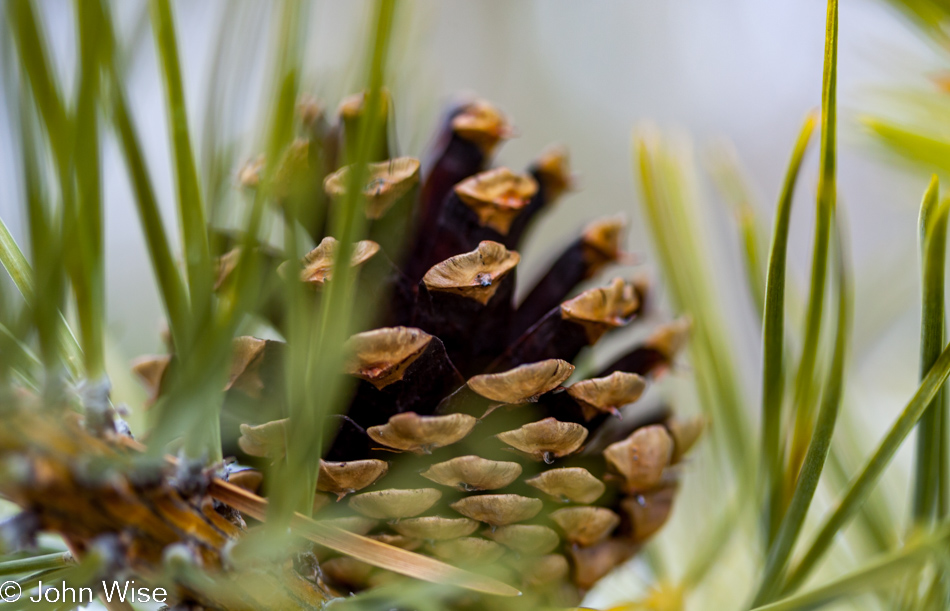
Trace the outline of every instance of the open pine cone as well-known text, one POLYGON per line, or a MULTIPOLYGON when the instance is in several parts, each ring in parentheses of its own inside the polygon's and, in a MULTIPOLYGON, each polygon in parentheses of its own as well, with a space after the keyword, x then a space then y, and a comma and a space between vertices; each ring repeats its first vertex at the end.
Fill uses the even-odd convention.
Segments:
MULTIPOLYGON (((429 167, 410 157, 391 158, 386 142, 375 155, 363 193, 370 237, 354 247, 351 263, 358 271, 356 306, 374 326, 348 340, 344 372, 354 378, 355 390, 345 412, 330 424, 336 432, 321 461, 313 518, 382 542, 502 579, 532 596, 516 604, 570 604, 657 532, 669 516, 677 484, 678 464, 700 433, 701 421, 676 419, 666 406, 633 407, 650 379, 669 369, 688 331, 685 321, 669 322, 591 378, 567 384, 580 351, 640 316, 648 299, 646 283, 617 278, 602 287, 576 293, 576 287, 622 256, 623 221, 613 218, 592 222, 555 260, 519 304, 514 301, 518 248, 533 220, 572 185, 565 152, 558 148, 546 152, 523 173, 488 167, 493 149, 511 131, 500 111, 479 100, 454 107, 440 129, 429 167)), ((37 526, 60 532, 80 550, 112 532, 137 573, 152 574, 178 543, 196 551, 191 560, 209 570, 227 572, 224 548, 245 530, 242 517, 179 474, 158 474, 147 484, 133 476, 107 482, 111 510, 88 524, 64 518, 67 510, 54 497, 100 506, 103 493, 79 472, 81 448, 65 440, 81 433, 69 422, 42 432, 28 419, 0 433, 0 454, 41 443, 42 436, 62 436, 60 449, 32 457, 36 478, 10 483, 0 492, 22 503, 37 526)), ((287 343, 242 336, 236 340, 223 417, 225 451, 259 467, 283 458, 287 408, 283 369, 287 343)), ((215 608, 309 608, 318 600, 391 582, 394 574, 316 545, 311 562, 228 576, 230 585, 210 597, 184 580, 177 597, 215 608), (253 597, 251 584, 280 583, 281 597, 264 602, 253 597)), ((302 106, 304 136, 283 157, 274 192, 288 194, 301 184, 322 184, 330 207, 346 195, 349 153, 364 97, 345 100, 333 126, 312 103, 302 106)), ((324 216, 292 211, 318 244, 298 265, 273 251, 271 275, 308 283, 316 302, 332 276, 337 242, 327 235, 324 216)), ((156 399, 162 395, 165 372, 174 355, 141 358, 134 367, 156 399)), ((224 288, 236 272, 240 249, 224 235, 216 284, 224 288)), ((286 327, 277 291, 263 297, 265 316, 277 331, 286 327)), ((229 469, 232 482, 257 491, 262 482, 257 471, 229 469)), ((239 178, 246 188, 260 187, 259 164, 243 169, 239 178)), ((478 596, 459 596, 458 605, 483 604, 478 596)), ((114 450, 93 437, 95 451, 110 455, 114 450)))
MULTIPOLYGON (((321 466, 314 517, 332 519, 372 538, 501 577, 554 603, 570 602, 630 555, 660 528, 669 515, 676 487, 676 466, 699 435, 700 422, 676 420, 665 408, 627 410, 627 420, 617 421, 622 409, 638 400, 648 379, 669 367, 688 330, 682 320, 660 327, 643 343, 590 378, 566 385, 581 350, 635 319, 647 300, 645 283, 616 278, 606 286, 574 294, 575 287, 620 257, 624 222, 616 217, 590 223, 517 305, 514 299, 519 245, 534 219, 572 185, 565 151, 554 147, 522 173, 487 166, 495 146, 511 131, 505 118, 489 103, 474 100, 452 109, 436 138, 438 148, 418 190, 421 163, 406 156, 373 164, 363 193, 373 238, 356 245, 352 262, 362 270, 361 292, 377 304, 378 327, 350 338, 345 372, 357 379, 356 391, 321 466), (411 210, 408 248, 401 252, 379 247, 395 241, 385 218, 393 210, 411 210)), ((232 385, 271 402, 280 392, 282 343, 241 337, 232 371, 232 385)), ((345 556, 322 555, 324 579, 337 590, 358 591, 386 581, 389 575, 345 556)), ((252 456, 280 459, 286 419, 241 425, 240 450, 252 456)), ((315 235, 319 245, 301 261, 299 275, 319 294, 332 266, 336 240, 315 235)), ((348 166, 329 173, 323 184, 329 199, 340 201, 346 193, 348 166)), ((344 103, 341 124, 360 111, 361 96, 344 103)), ((324 126, 314 131, 321 137, 339 137, 324 126)))

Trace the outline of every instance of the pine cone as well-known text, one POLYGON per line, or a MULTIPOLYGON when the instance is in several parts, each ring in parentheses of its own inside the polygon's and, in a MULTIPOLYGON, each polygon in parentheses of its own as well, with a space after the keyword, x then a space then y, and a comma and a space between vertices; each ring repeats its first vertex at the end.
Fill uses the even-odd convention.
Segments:
MULTIPOLYGON (((320 463, 313 518, 328 524, 515 584, 531 596, 517 605, 570 604, 613 568, 627 559, 663 525, 670 513, 681 460, 701 432, 701 420, 678 420, 664 404, 636 404, 648 381, 669 369, 689 330, 684 320, 658 326, 644 341, 590 378, 567 384, 581 351, 642 315, 649 296, 645 282, 616 278, 605 286, 577 293, 577 286, 622 257, 623 221, 615 217, 593 222, 555 258, 552 267, 518 303, 515 299, 518 248, 534 219, 572 185, 564 150, 549 149, 521 175, 505 168, 488 169, 493 150, 511 131, 503 114, 486 102, 474 101, 453 108, 439 131, 430 166, 408 157, 389 158, 393 147, 386 142, 374 153, 363 193, 370 237, 353 247, 351 263, 358 270, 356 307, 373 326, 348 340, 344 370, 356 387, 343 414, 329 423, 335 433, 320 463)), ((73 418, 48 418, 50 411, 18 409, 15 402, 0 437, 0 466, 27 456, 16 477, 0 481, 0 493, 24 507, 31 528, 59 532, 80 553, 108 539, 126 560, 121 567, 148 578, 166 574, 170 557, 180 557, 226 580, 210 591, 179 573, 176 600, 218 609, 306 609, 329 597, 389 583, 396 575, 318 545, 287 565, 230 569, 227 547, 245 533, 244 517, 208 495, 208 482, 218 475, 187 467, 94 471, 100 458, 129 460, 127 441, 109 431, 90 434, 73 418), (271 594, 265 602, 256 593, 263 584, 271 594)), ((301 262, 287 261, 280 250, 260 247, 269 268, 261 287, 262 316, 279 332, 287 329, 278 278, 296 279, 309 286, 316 305, 332 275, 339 244, 326 234, 325 216, 294 204, 320 184, 330 206, 346 197, 355 133, 363 111, 363 95, 346 99, 333 126, 312 102, 301 109, 305 137, 288 147, 271 188, 283 210, 309 231, 317 245, 301 262)), ((222 426, 226 453, 258 468, 283 458, 287 408, 285 342, 241 336, 234 341, 222 426)), ((140 359, 134 367, 156 400, 175 358, 172 354, 140 359)), ((241 260, 238 239, 221 232, 216 287, 226 290, 241 260)), ((232 483, 257 491, 263 478, 257 470, 231 468, 226 472, 232 483)), ((261 188, 261 162, 256 162, 239 173, 246 188, 261 188)), ((459 595, 454 605, 501 607, 476 595, 459 595)))
MULTIPOLYGON (((361 269, 360 292, 377 305, 381 326, 355 335, 348 341, 345 372, 356 379, 356 390, 320 467, 315 518, 334 520, 379 540, 495 575, 533 593, 541 602, 567 604, 633 553, 667 520, 675 492, 679 462, 701 432, 700 420, 677 421, 666 407, 629 408, 620 422, 621 409, 638 401, 648 379, 668 369, 688 330, 681 320, 660 327, 641 344, 591 378, 565 386, 575 369, 570 362, 604 335, 637 319, 648 297, 645 283, 617 278, 604 287, 573 294, 577 286, 620 258, 624 224, 618 217, 592 222, 561 254, 519 304, 514 301, 519 245, 534 219, 571 186, 565 150, 549 149, 521 175, 506 168, 486 169, 494 148, 511 130, 501 112, 482 100, 453 108, 436 138, 439 148, 418 190, 420 162, 407 156, 373 164, 363 193, 374 239, 356 244, 351 263, 361 269), (389 212, 411 209, 408 250, 391 251, 393 238, 383 229, 389 212)), ((268 402, 280 397, 284 343, 243 337, 237 343, 231 385, 268 402)), ((386 581, 392 576, 348 557, 322 553, 321 566, 329 584, 340 591, 358 591, 386 581)), ((239 445, 244 454, 275 460, 282 456, 285 420, 242 424, 239 445)), ((299 276, 319 293, 331 273, 336 245, 334 238, 317 236, 320 245, 301 261, 299 276)), ((328 174, 323 185, 331 202, 345 197, 350 166, 328 174)), ((361 98, 350 98, 340 114, 353 118, 361 98)))

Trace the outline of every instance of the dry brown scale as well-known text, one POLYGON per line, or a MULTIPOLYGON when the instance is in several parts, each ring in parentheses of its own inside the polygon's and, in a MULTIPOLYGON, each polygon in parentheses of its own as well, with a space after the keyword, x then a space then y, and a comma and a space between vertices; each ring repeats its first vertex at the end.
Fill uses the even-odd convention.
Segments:
MULTIPOLYGON (((362 307, 374 308, 374 326, 348 340, 345 373, 354 378, 356 390, 320 467, 313 517, 380 541, 502 579, 530 595, 515 604, 572 604, 601 577, 634 554, 667 520, 675 494, 680 461, 702 431, 701 420, 679 420, 665 407, 636 405, 648 382, 669 369, 689 330, 685 321, 667 322, 591 379, 569 383, 578 353, 642 315, 649 294, 645 283, 621 278, 579 293, 576 287, 622 257, 623 221, 615 217, 592 222, 558 256, 520 303, 514 300, 520 243, 536 217, 572 186, 565 150, 552 147, 522 173, 489 165, 494 148, 512 132, 503 114, 485 101, 461 103, 446 115, 429 164, 394 154, 388 142, 375 154, 363 193, 370 238, 356 245, 352 257, 362 307)), ((259 466, 282 460, 286 408, 282 369, 286 344, 242 336, 236 340, 225 405, 225 450, 259 466), (236 419, 243 421, 238 431, 226 427, 236 419)), ((292 201, 291 193, 307 193, 314 206, 333 205, 346 195, 352 143, 363 109, 362 95, 346 99, 333 125, 312 101, 301 106, 304 137, 284 156, 273 193, 292 201)), ((106 532, 118 532, 147 551, 137 569, 146 573, 161 564, 162 546, 197 538, 198 564, 220 568, 224 541, 240 536, 240 530, 212 509, 203 521, 227 536, 173 531, 136 541, 137 530, 115 522, 79 532, 49 516, 43 525, 81 541, 106 532)), ((298 278, 311 287, 315 305, 332 274, 337 242, 325 234, 326 216, 288 203, 288 209, 312 235, 317 246, 300 263, 283 261, 279 252, 267 252, 273 274, 298 278)), ((397 575, 316 546, 319 570, 294 577, 312 597, 359 591, 392 581, 397 575)), ((156 399, 172 356, 141 358, 134 367, 156 399)), ((238 260, 234 237, 222 236, 217 286, 227 286, 238 260)), ((279 299, 265 297, 264 317, 279 331, 285 320, 279 299)), ((240 171, 245 188, 260 188, 260 161, 240 171)), ((456 605, 502 607, 477 595, 459 595, 456 605)), ((262 481, 254 471, 233 476, 254 490, 262 481)), ((180 495, 165 477, 155 488, 170 498, 180 495)), ((235 602, 196 599, 221 609, 243 608, 235 602)), ((196 511, 208 508, 200 496, 182 502, 196 511)), ((80 482, 67 495, 83 496, 80 482)), ((283 570, 260 573, 277 580, 283 570)))

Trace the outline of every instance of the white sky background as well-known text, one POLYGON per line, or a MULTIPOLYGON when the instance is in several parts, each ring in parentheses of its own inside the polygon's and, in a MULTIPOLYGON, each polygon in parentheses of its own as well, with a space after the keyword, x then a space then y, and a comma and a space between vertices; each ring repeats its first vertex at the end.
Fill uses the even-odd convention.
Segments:
MULTIPOLYGON (((521 136, 502 147, 498 161, 520 168, 551 141, 568 144, 583 190, 564 199, 539 227, 524 255, 536 261, 593 217, 622 211, 633 217, 630 248, 647 256, 649 245, 637 216, 637 196, 631 172, 631 129, 645 121, 691 134, 699 154, 720 137, 733 142, 751 177, 768 227, 791 147, 806 111, 819 105, 826 3, 822 0, 653 0, 581 2, 568 0, 511 1, 417 0, 405 4, 394 49, 391 77, 395 94, 400 146, 406 154, 420 155, 443 99, 460 91, 474 91, 498 104, 511 117, 521 136)), ((859 401, 870 399, 882 406, 872 428, 883 429, 915 388, 917 361, 916 216, 926 178, 891 169, 854 122, 855 110, 874 109, 874 89, 924 81, 922 75, 939 67, 937 56, 898 15, 877 0, 842 0, 840 16, 839 88, 840 116, 839 198, 847 210, 858 277, 857 332, 882 315, 884 302, 906 298, 907 312, 882 344, 868 345, 863 336, 851 384, 859 401)), ((105 147, 110 332, 125 358, 158 349, 161 311, 121 158, 111 141, 105 147)), ((272 11, 268 2, 239 0, 175 3, 190 123, 200 135, 211 57, 221 16, 228 11, 250 27, 241 31, 233 60, 252 71, 254 82, 267 83, 263 66, 272 51, 272 11)), ((332 107, 356 87, 370 4, 328 0, 311 5, 305 84, 332 107)), ((132 59, 128 88, 169 231, 174 234, 174 194, 162 87, 149 28, 132 59)), ((738 332, 736 337, 750 389, 758 382, 758 345, 741 276, 740 252, 726 207, 706 188, 709 229, 722 253, 716 258, 717 280, 738 332)), ((789 255, 799 284, 803 287, 809 258, 817 155, 812 150, 799 189, 789 255)), ((19 168, 12 158, 8 121, 0 124, 0 214, 24 244, 17 186, 19 168)), ((72 1, 44 0, 49 37, 64 74, 73 62, 72 1)), ((237 124, 246 125, 262 102, 263 85, 244 92, 237 124)), ((130 33, 141 3, 117 2, 122 25, 130 33)), ((246 157, 254 152, 253 142, 245 144, 246 157)))

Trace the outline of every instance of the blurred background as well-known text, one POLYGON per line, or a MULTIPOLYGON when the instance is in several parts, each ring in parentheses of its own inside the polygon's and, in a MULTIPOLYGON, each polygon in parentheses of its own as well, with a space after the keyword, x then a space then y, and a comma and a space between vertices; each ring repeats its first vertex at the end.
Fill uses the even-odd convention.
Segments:
MULTIPOLYGON (((804 115, 820 104, 825 12, 824 0, 615 1, 527 0, 413 0, 400 3, 389 76, 395 100, 397 139, 401 154, 422 155, 445 102, 459 93, 474 92, 502 107, 517 127, 519 136, 502 146, 496 164, 522 168, 546 145, 559 141, 569 147, 580 187, 539 224, 524 255, 528 278, 549 252, 590 219, 621 210, 630 220, 629 248, 648 271, 651 267, 650 241, 639 215, 631 152, 632 132, 650 123, 691 142, 697 167, 704 171, 698 185, 714 259, 715 285, 725 306, 748 397, 757 405, 760 355, 759 328, 743 277, 741 248, 731 207, 718 194, 705 171, 729 154, 736 155, 750 186, 750 200, 768 231, 789 154, 804 115)), ((917 386, 918 314, 917 213, 928 176, 898 162, 866 133, 856 119, 885 108, 890 90, 928 87, 929 79, 946 67, 940 54, 905 18, 882 0, 842 0, 840 9, 839 96, 840 119, 839 198, 851 229, 856 281, 856 321, 849 393, 871 446, 917 386)), ((265 0, 210 0, 175 3, 189 117, 203 168, 213 162, 205 154, 223 142, 232 149, 225 189, 233 189, 237 170, 264 147, 251 139, 263 119, 272 75, 267 73, 278 27, 278 7, 265 0)), ((123 163, 111 138, 104 146, 108 314, 113 363, 160 349, 161 311, 123 163)), ((167 224, 174 223, 174 186, 162 86, 144 2, 125 1, 114 4, 125 43, 129 95, 167 224)), ((304 86, 331 110, 358 85, 370 2, 309 2, 304 86)), ((794 283, 803 288, 810 259, 817 148, 809 152, 796 200, 789 258, 794 283)), ((10 145, 9 96, 4 95, 0 133, 0 213, 21 245, 26 245, 18 166, 10 145)), ((71 0, 47 0, 40 3, 61 77, 70 89, 75 46, 71 0)), ((116 399, 136 404, 142 399, 136 386, 117 380, 116 399)), ((907 470, 912 444, 906 445, 891 477, 907 470)), ((893 508, 901 515, 907 503, 897 497, 893 508)), ((10 56, 7 40, 0 53, 10 56)))
MULTIPOLYGON (((460 93, 473 92, 498 104, 518 127, 518 136, 502 147, 496 163, 521 168, 548 143, 567 144, 581 187, 538 227, 527 256, 529 265, 589 219, 621 210, 632 219, 630 249, 648 258, 648 242, 639 221, 631 170, 631 130, 647 121, 692 135, 699 164, 705 165, 719 143, 731 142, 744 166, 764 221, 770 221, 790 150, 804 114, 819 104, 825 5, 821 0, 787 1, 654 2, 650 1, 578 3, 567 0, 517 1, 414 0, 402 2, 391 64, 399 144, 405 154, 421 155, 444 103, 460 93)), ((855 113, 874 111, 877 90, 920 82, 939 68, 938 57, 899 14, 876 0, 845 0, 841 6, 839 95, 842 117, 839 182, 842 200, 849 213, 859 277, 871 276, 892 264, 913 264, 917 209, 926 178, 895 169, 891 159, 884 160, 854 120, 855 113)), ((222 122, 229 137, 241 138, 232 175, 262 147, 248 138, 265 108, 269 74, 264 72, 277 28, 275 6, 259 0, 215 0, 175 4, 189 114, 199 148, 208 118, 222 122), (221 108, 207 97, 214 83, 232 83, 221 108), (228 74, 214 68, 221 54, 228 74)), ((152 278, 142 274, 148 263, 124 169, 113 142, 106 142, 105 159, 107 253, 110 327, 117 349, 128 356, 156 349, 161 310, 152 278)), ((365 1, 310 3, 304 86, 331 109, 356 86, 371 4, 365 1)), ((129 92, 162 207, 173 219, 173 181, 160 77, 143 2, 118 2, 117 15, 132 55, 128 57, 129 92)), ((723 297, 735 306, 740 321, 749 305, 738 282, 739 253, 727 207, 705 186, 713 232, 728 259, 718 263, 723 297)), ((69 88, 73 57, 72 1, 49 0, 41 3, 61 76, 69 88)), ((810 251, 811 195, 816 178, 815 158, 805 168, 790 246, 792 268, 803 279, 810 251)), ((0 209, 16 238, 24 240, 16 166, 7 137, 0 139, 0 209)), ((899 279, 910 301, 916 292, 910 272, 899 279)), ((873 314, 874 305, 861 299, 858 316, 873 314)))

